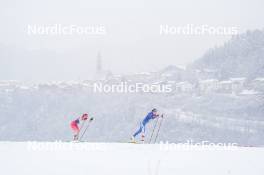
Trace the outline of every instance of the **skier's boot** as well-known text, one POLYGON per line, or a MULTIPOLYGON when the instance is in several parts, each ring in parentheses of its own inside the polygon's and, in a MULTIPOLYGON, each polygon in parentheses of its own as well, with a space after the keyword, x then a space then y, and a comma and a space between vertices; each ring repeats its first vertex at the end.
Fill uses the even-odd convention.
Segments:
POLYGON ((131 136, 130 141, 132 143, 136 143, 135 138, 134 136, 131 136))
POLYGON ((78 134, 77 134, 75 135, 74 136, 73 142, 74 141, 78 141, 79 137, 78 139, 78 134))
POLYGON ((141 142, 144 143, 145 137, 145 135, 143 133, 141 137, 141 142))
POLYGON ((135 141, 135 137, 133 136, 131 136, 130 141, 134 142, 135 141))

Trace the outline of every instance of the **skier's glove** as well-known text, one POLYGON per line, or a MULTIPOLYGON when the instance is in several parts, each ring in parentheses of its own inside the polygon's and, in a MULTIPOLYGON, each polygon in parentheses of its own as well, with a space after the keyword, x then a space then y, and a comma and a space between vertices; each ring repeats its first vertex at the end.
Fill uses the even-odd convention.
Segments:
POLYGON ((94 118, 92 116, 90 119, 90 122, 94 120, 94 118))

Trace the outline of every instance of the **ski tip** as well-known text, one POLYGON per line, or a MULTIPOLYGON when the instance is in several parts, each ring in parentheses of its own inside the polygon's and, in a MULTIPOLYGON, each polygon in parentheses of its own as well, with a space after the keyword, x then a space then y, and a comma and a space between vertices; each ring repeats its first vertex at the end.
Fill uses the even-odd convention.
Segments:
POLYGON ((77 140, 74 140, 70 142, 74 143, 79 143, 81 141, 77 140))
POLYGON ((131 141, 127 143, 138 144, 145 144, 145 142, 139 141, 133 141, 131 142, 131 141))
POLYGON ((134 141, 130 141, 127 143, 132 143, 137 144, 139 142, 134 141))

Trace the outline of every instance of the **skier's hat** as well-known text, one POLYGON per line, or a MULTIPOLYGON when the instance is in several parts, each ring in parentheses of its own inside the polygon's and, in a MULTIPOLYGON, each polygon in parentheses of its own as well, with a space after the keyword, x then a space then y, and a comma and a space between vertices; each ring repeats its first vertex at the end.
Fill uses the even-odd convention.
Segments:
POLYGON ((157 109, 155 108, 151 110, 153 111, 151 112, 157 112, 157 109))
POLYGON ((86 113, 84 113, 81 118, 83 120, 87 120, 88 118, 88 114, 86 113))

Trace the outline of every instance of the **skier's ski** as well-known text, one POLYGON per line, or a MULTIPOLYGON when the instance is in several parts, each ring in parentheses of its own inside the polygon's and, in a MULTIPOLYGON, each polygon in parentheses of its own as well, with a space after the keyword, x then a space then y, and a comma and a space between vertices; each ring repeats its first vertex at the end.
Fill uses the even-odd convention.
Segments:
POLYGON ((130 143, 137 144, 139 142, 134 141, 130 141, 126 143, 130 143))
POLYGON ((74 143, 79 143, 81 141, 77 140, 74 140, 70 142, 74 143))
POLYGON ((143 143, 135 141, 130 141, 126 143, 135 144, 143 144, 143 143))

